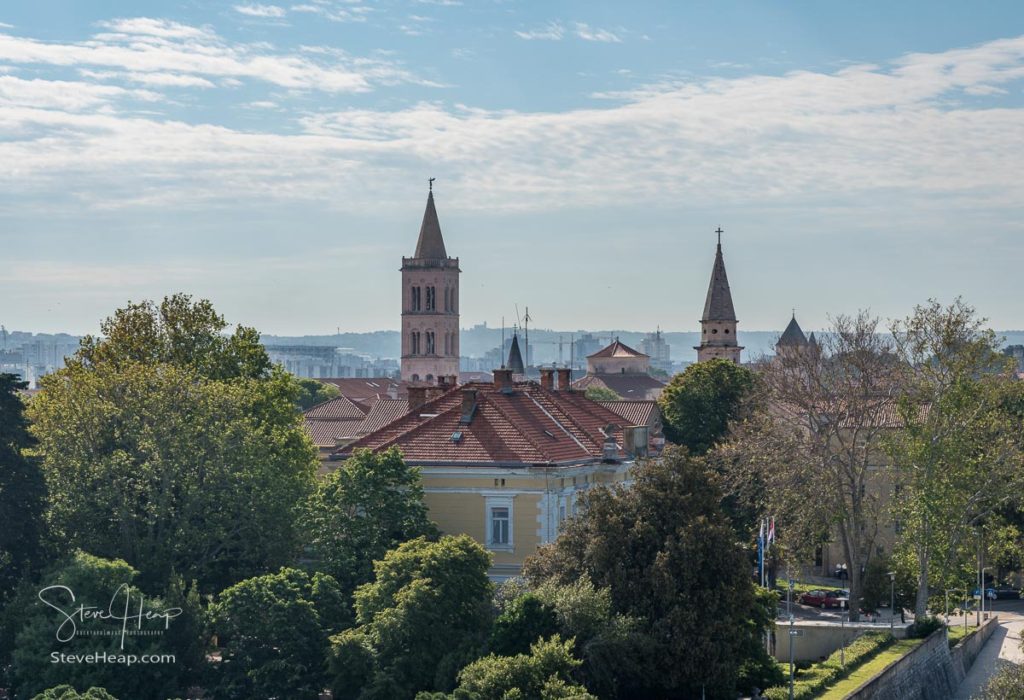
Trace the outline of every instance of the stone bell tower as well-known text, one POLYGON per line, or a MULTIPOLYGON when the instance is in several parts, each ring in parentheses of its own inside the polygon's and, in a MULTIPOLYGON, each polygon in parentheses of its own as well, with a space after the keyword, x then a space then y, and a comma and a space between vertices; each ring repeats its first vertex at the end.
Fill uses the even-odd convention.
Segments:
POLYGON ((458 376, 459 370, 459 260, 447 256, 434 202, 431 177, 428 197, 414 256, 402 259, 402 333, 401 380, 436 383, 440 377, 458 376))
POLYGON ((697 347, 698 363, 718 357, 740 363, 740 355, 743 348, 737 344, 737 322, 723 258, 721 242, 722 228, 716 230, 718 237, 716 254, 701 322, 701 343, 697 347))

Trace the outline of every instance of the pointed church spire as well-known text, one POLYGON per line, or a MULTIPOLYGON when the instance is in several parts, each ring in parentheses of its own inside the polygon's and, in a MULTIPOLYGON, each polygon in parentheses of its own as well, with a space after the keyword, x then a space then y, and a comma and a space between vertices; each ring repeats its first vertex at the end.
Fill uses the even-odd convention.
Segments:
POLYGON ((800 347, 808 345, 808 341, 797 321, 795 317, 795 310, 791 320, 777 342, 777 346, 793 346, 800 347))
POLYGON ((431 178, 426 207, 422 222, 414 258, 421 259, 448 259, 435 207, 432 191, 433 178, 431 178))
POLYGON ((511 344, 507 363, 506 367, 512 370, 513 374, 517 374, 521 375, 525 374, 524 364, 521 352, 519 346, 517 333, 514 332, 513 338, 511 344))
POLYGON ((735 321, 736 318, 725 268, 721 244, 721 228, 716 231, 719 237, 716 254, 702 317, 701 321, 735 321))

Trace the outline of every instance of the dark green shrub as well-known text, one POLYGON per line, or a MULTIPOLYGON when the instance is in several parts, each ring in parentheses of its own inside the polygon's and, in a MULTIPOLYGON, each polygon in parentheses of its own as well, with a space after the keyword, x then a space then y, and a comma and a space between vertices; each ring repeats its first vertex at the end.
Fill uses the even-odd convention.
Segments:
MULTIPOLYGON (((835 683, 888 647, 895 640, 887 633, 867 633, 847 645, 845 652, 845 669, 840 662, 841 658, 840 650, 835 652, 824 661, 814 665, 794 677, 794 700, 806 700, 814 697, 827 687, 835 683)), ((768 700, 788 700, 788 678, 783 685, 772 687, 766 690, 763 695, 768 700)), ((788 677, 788 667, 786 671, 788 677)))
POLYGON ((927 616, 917 619, 908 629, 908 636, 912 638, 925 638, 937 630, 944 626, 943 620, 936 616, 927 616))

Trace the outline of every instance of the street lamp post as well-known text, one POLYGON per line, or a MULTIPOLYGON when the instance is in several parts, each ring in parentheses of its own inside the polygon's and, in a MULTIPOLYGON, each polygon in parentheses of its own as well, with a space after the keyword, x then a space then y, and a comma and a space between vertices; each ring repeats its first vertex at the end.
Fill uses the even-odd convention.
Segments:
POLYGON ((791 613, 790 617, 789 642, 789 700, 794 700, 794 666, 793 643, 793 639, 795 635, 794 624, 795 618, 791 613))
POLYGON ((892 635, 894 632, 895 600, 894 593, 894 586, 896 573, 891 570, 888 574, 890 578, 891 586, 890 615, 890 631, 892 635))
POLYGON ((841 668, 845 669, 845 647, 846 643, 845 632, 845 623, 848 612, 842 612, 841 617, 841 668))

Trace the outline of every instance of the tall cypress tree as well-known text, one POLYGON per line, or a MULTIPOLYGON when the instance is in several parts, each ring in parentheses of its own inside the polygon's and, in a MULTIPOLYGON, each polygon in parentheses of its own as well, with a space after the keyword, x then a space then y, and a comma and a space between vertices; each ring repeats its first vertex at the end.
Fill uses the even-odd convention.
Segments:
POLYGON ((0 601, 2 601, 20 578, 38 558, 42 526, 42 516, 45 500, 45 482, 39 466, 35 459, 25 455, 25 450, 35 443, 28 430, 28 421, 25 416, 24 405, 18 391, 28 386, 14 374, 0 374, 0 601))

